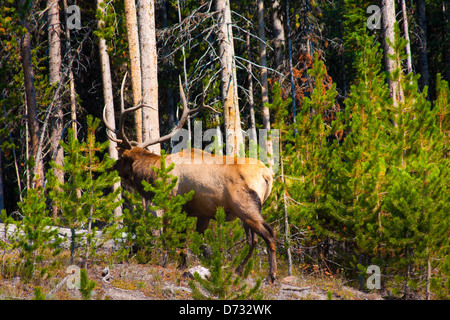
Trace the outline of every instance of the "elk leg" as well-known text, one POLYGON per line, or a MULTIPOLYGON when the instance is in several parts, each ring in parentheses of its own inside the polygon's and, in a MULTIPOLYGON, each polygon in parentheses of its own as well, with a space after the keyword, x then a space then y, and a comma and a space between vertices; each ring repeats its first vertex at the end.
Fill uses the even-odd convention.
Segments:
POLYGON ((249 246, 249 251, 245 258, 243 260, 239 265, 236 270, 237 275, 241 275, 243 271, 244 266, 247 264, 249 259, 252 255, 254 248, 257 244, 257 240, 255 232, 249 228, 246 224, 244 224, 244 228, 246 235, 246 239, 249 246))
POLYGON ((204 232, 207 228, 209 224, 210 218, 202 217, 197 217, 196 230, 198 232, 201 234, 205 233, 204 232))
MULTIPOLYGON (((197 217, 196 231, 200 233, 200 234, 204 234, 204 232, 207 228, 209 224, 210 220, 210 218, 202 217, 197 217)), ((209 258, 212 254, 212 250, 208 245, 204 244, 203 243, 200 247, 200 249, 204 257, 209 258)))
MULTIPOLYGON (((178 268, 179 269, 186 269, 188 266, 188 256, 185 247, 185 240, 183 240, 181 244, 180 242, 180 246, 179 248, 180 252, 179 255, 181 260, 179 265, 178 268)), ((181 232, 184 234, 186 233, 186 229, 185 229, 181 232)))
POLYGON ((276 251, 276 235, 274 230, 263 220, 259 220, 255 221, 255 220, 248 219, 243 223, 248 225, 251 229, 264 239, 267 245, 268 256, 269 268, 269 275, 267 279, 268 283, 273 283, 277 277, 276 251))

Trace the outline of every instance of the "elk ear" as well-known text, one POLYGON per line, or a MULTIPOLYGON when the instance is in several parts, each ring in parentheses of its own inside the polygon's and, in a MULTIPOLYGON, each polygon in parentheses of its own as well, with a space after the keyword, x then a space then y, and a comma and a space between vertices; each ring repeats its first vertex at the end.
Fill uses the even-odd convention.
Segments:
POLYGON ((134 153, 127 149, 121 148, 120 147, 119 153, 119 157, 123 160, 127 161, 129 163, 133 163, 135 159, 135 157, 134 153))
POLYGON ((117 146, 116 149, 118 151, 119 157, 122 157, 123 153, 128 149, 122 148, 124 147, 117 146))

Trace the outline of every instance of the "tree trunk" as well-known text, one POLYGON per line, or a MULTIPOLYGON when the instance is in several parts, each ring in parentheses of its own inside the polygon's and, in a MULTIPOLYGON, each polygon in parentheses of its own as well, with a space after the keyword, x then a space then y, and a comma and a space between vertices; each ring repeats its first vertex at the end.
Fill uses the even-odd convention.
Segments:
MULTIPOLYGON (((61 43, 60 39, 61 31, 58 0, 48 0, 47 4, 48 8, 48 28, 49 50, 49 81, 51 86, 56 86, 60 85, 61 79, 61 43)), ((63 128, 63 114, 62 105, 60 97, 56 97, 55 102, 54 114, 51 121, 52 127, 50 142, 51 158, 57 165, 62 166, 64 163, 64 150, 59 146, 59 142, 62 138, 63 128)), ((64 171, 54 168, 53 171, 58 181, 62 184, 64 183, 64 171)), ((56 219, 58 214, 58 207, 52 205, 52 214, 54 219, 56 219)))
POLYGON ((61 52, 60 37, 61 31, 59 15, 59 7, 58 0, 48 0, 47 4, 48 10, 48 29, 49 51, 49 69, 50 73, 49 78, 51 85, 57 84, 61 79, 61 52))
MULTIPOLYGON (((36 174, 30 186, 34 188, 43 186, 44 176, 42 156, 38 157, 40 127, 38 119, 37 109, 36 92, 34 82, 34 74, 31 55, 31 41, 27 18, 25 18, 22 22, 26 30, 24 37, 21 44, 21 57, 24 76, 24 82, 26 99, 27 113, 27 120, 31 145, 31 154, 36 162, 37 161, 35 170, 36 174)), ((21 5, 25 2, 22 0, 21 5)))
POLYGON ((431 285, 431 265, 430 256, 428 256, 427 261, 427 268, 426 285, 426 300, 431 300, 431 293, 430 289, 431 285))
MULTIPOLYGON (((250 128, 250 140, 252 140, 256 145, 257 141, 256 126, 255 115, 254 104, 253 87, 252 64, 251 62, 250 64, 251 58, 251 57, 250 34, 248 32, 246 35, 246 48, 248 57, 247 57, 249 61, 247 65, 248 71, 247 77, 248 83, 249 106, 250 120, 249 126, 250 128)), ((247 28, 250 29, 250 27, 248 24, 247 28)))
POLYGON ((407 62, 407 70, 408 74, 412 72, 412 63, 410 42, 409 33, 408 20, 405 0, 401 0, 402 10, 403 23, 403 27, 404 37, 407 42, 406 46, 407 62))
POLYGON ((274 0, 272 4, 272 24, 274 36, 274 42, 273 40, 274 48, 274 69, 280 71, 279 69, 282 67, 284 59, 283 55, 283 51, 285 44, 285 36, 282 19, 280 1, 278 0, 274 0))
MULTIPOLYGON (((182 51, 183 61, 183 65, 184 83, 187 88, 188 82, 186 59, 185 49, 184 44, 181 49, 182 51)), ((188 141, 192 141, 191 121, 191 117, 192 116, 188 115, 187 120, 188 140, 188 141)), ((182 20, 181 11, 181 7, 180 2, 181 1, 177 0, 177 5, 179 22, 181 25, 182 20)), ((185 93, 187 90, 185 87, 185 93)), ((188 101, 189 100, 188 98, 190 97, 187 97, 188 101)))
POLYGON ((345 52, 344 37, 344 33, 342 24, 342 20, 339 21, 340 35, 340 39, 342 39, 341 50, 340 48, 341 58, 341 66, 342 84, 344 96, 346 99, 347 95, 347 88, 346 71, 345 52))
MULTIPOLYGON (((99 42, 99 53, 100 57, 102 74, 103 92, 105 110, 105 114, 106 120, 109 124, 114 125, 115 123, 112 82, 109 56, 107 51, 107 47, 106 40, 100 37, 99 42)), ((110 141, 109 148, 109 153, 111 158, 118 160, 117 142, 110 141)), ((116 208, 114 213, 116 217, 121 216, 122 212, 120 205, 118 208, 116 208)), ((97 9, 102 11, 101 5, 103 2, 103 0, 97 0, 97 9)), ((113 184, 113 190, 117 190, 120 186, 120 182, 113 184)), ((105 21, 100 20, 98 22, 98 27, 100 30, 105 21)))
POLYGON ((420 37, 421 39, 421 45, 419 48, 419 66, 421 77, 421 89, 423 90, 424 87, 429 85, 429 72, 428 68, 427 45, 427 30, 426 17, 425 0, 417 0, 417 6, 418 24, 422 32, 420 37))
MULTIPOLYGON (((295 88, 295 84, 293 74, 292 48, 291 42, 290 29, 289 8, 289 0, 286 0, 286 28, 288 40, 288 46, 289 68, 290 80, 291 86, 292 106, 292 110, 293 122, 296 123, 296 105, 295 88)), ((294 134, 296 134, 296 129, 294 129, 294 134)))
MULTIPOLYGON (((76 136, 77 132, 77 126, 76 103, 76 95, 75 82, 73 72, 71 67, 68 71, 69 80, 70 100, 71 120, 71 124, 76 136)), ((69 61, 73 61, 73 54, 71 49, 71 45, 70 41, 71 37, 70 33, 70 29, 66 27, 65 35, 66 37, 66 51, 68 55, 69 61)), ((62 1, 64 5, 65 19, 67 25, 68 18, 67 9, 68 5, 67 4, 67 0, 62 1)))
MULTIPOLYGON (((384 57, 386 70, 391 74, 393 73, 396 67, 396 62, 388 57, 388 55, 394 55, 394 48, 388 43, 394 44, 394 24, 396 20, 395 17, 395 5, 394 0, 382 0, 382 28, 384 39, 383 46, 384 44, 384 57)), ((398 85, 396 81, 392 81, 392 79, 388 78, 388 82, 391 94, 391 96, 393 99, 394 106, 398 106, 398 85)))
MULTIPOLYGON (((141 103, 142 96, 141 81, 141 62, 139 44, 139 39, 135 0, 125 0, 125 6, 126 24, 130 58, 131 70, 131 80, 133 96, 133 105, 135 106, 141 103)), ((142 142, 142 109, 140 109, 135 112, 135 122, 137 137, 136 136, 138 142, 142 142)))
MULTIPOLYGON (((142 103, 148 107, 143 108, 142 117, 143 115, 143 140, 152 139, 156 139, 160 137, 159 127, 158 98, 157 58, 154 0, 145 1, 141 0, 138 4, 138 16, 140 53, 141 63, 141 77, 142 99, 142 103)), ((148 147, 149 151, 160 155, 160 144, 156 144, 148 147)))
POLYGON ((288 276, 292 276, 292 258, 291 254, 290 237, 289 216, 288 217, 287 202, 286 195, 287 191, 285 190, 286 186, 286 183, 284 173, 284 166, 283 159, 282 155, 280 161, 281 169, 281 173, 283 188, 282 192, 283 192, 284 217, 285 239, 285 246, 287 254, 288 262, 288 276))
POLYGON ((445 74, 445 78, 447 82, 450 82, 450 11, 449 13, 450 7, 448 1, 443 1, 442 5, 443 15, 446 27, 446 35, 444 41, 445 45, 443 46, 445 61, 445 66, 446 70, 445 74))
POLYGON ((238 155, 242 151, 243 141, 240 118, 237 90, 237 83, 233 37, 230 6, 228 0, 216 0, 216 9, 218 13, 219 33, 218 31, 219 47, 219 53, 221 64, 221 90, 224 114, 225 139, 227 156, 238 155))
MULTIPOLYGON (((270 129, 270 115, 269 108, 265 105, 269 102, 268 95, 269 87, 268 89, 267 68, 267 58, 266 51, 265 34, 264 11, 264 0, 258 0, 257 6, 258 18, 258 30, 260 55, 261 73, 261 81, 262 109, 263 129, 266 129, 268 133, 270 129)), ((269 155, 272 155, 272 142, 269 138, 266 141, 266 150, 269 155)), ((270 166, 274 163, 271 159, 269 162, 270 166)), ((270 160, 272 157, 269 157, 270 160)))

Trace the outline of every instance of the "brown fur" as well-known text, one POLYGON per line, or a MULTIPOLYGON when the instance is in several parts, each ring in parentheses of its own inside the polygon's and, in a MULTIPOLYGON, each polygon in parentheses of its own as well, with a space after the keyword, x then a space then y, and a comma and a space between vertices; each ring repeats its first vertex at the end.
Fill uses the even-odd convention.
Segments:
MULTIPOLYGON (((211 155, 200 150, 188 149, 179 153, 166 156, 166 166, 175 161, 175 166, 171 174, 178 177, 178 183, 173 191, 174 195, 178 194, 182 195, 194 189, 194 197, 186 206, 186 212, 191 216, 197 217, 197 230, 202 233, 207 227, 210 219, 214 218, 219 205, 225 209, 227 220, 240 219, 244 224, 250 248, 250 252, 236 271, 241 272, 243 267, 248 260, 256 243, 255 233, 261 236, 267 244, 269 256, 269 263, 270 269, 269 280, 273 283, 277 274, 277 269, 275 256, 276 244, 276 236, 274 230, 266 223, 261 215, 261 208, 271 192, 273 179, 270 171, 264 164, 257 160, 252 159, 253 164, 249 158, 239 159, 223 158, 223 164, 211 163, 213 164, 202 163, 196 164, 194 160, 211 155), (182 156, 191 157, 192 163, 176 162, 182 156)), ((156 176, 151 167, 160 167, 160 156, 153 154, 146 150, 138 147, 127 150, 119 149, 120 157, 115 166, 124 183, 138 190, 147 200, 151 200, 152 195, 144 191, 141 181, 145 180, 152 184, 156 176)))

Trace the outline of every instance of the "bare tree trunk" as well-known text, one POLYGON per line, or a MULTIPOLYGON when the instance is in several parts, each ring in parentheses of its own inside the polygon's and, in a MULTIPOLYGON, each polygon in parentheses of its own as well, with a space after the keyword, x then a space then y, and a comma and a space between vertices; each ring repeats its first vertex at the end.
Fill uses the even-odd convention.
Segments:
MULTIPOLYGON (((129 49, 131 69, 131 78, 133 97, 133 102, 134 106, 138 105, 142 100, 141 77, 141 61, 139 45, 139 38, 137 21, 135 0, 125 0, 125 9, 127 33, 129 49)), ((142 109, 140 109, 135 112, 135 123, 137 135, 137 141, 142 143, 142 109)))
POLYGON ((281 173, 283 188, 283 195, 284 213, 284 217, 285 239, 285 245, 287 253, 288 261, 288 275, 291 276, 292 274, 292 259, 290 243, 290 233, 289 220, 287 206, 286 192, 288 191, 284 190, 286 186, 286 184, 284 174, 284 168, 283 157, 281 156, 280 164, 281 166, 281 173))
MULTIPOLYGON (((105 115, 106 119, 109 124, 114 125, 115 123, 113 96, 111 73, 109 56, 107 51, 107 47, 106 40, 100 37, 99 42, 99 52, 101 63, 102 77, 103 89, 103 93, 105 108, 105 115)), ((109 153, 111 158, 118 160, 117 142, 110 141, 109 148, 109 153)), ((114 213, 116 217, 122 216, 122 210, 120 206, 116 208, 114 213)), ((103 2, 103 0, 97 0, 97 10, 103 10, 101 5, 103 2)), ((120 186, 120 182, 118 182, 113 185, 113 190, 117 190, 120 186)), ((105 21, 100 20, 98 22, 98 27, 100 30, 105 21)))
POLYGON ((407 72, 410 73, 412 72, 412 63, 410 42, 409 33, 408 20, 405 0, 401 0, 402 9, 403 25, 404 37, 407 42, 406 46, 407 62, 407 72))
POLYGON ((284 59, 283 54, 283 49, 285 45, 285 36, 282 19, 280 1, 278 0, 274 0, 272 3, 272 24, 274 35, 274 51, 275 55, 274 60, 274 69, 278 70, 282 67, 284 59))
MULTIPOLYGON (((292 108, 293 122, 296 123, 296 105, 295 88, 295 84, 293 74, 292 50, 290 31, 289 7, 289 0, 286 0, 286 24, 288 43, 289 68, 291 87, 292 104, 292 108)), ((294 134, 296 133, 296 129, 294 129, 294 134)))
MULTIPOLYGON (((25 18, 22 22, 26 30, 24 37, 21 44, 21 56, 24 75, 24 81, 27 110, 27 121, 31 143, 31 154, 36 162, 37 161, 35 170, 36 174, 31 184, 32 188, 43 186, 44 177, 43 162, 42 156, 38 157, 40 127, 38 119, 37 108, 36 94, 34 82, 34 74, 31 56, 31 41, 27 18, 25 18)), ((24 5, 24 0, 22 0, 20 5, 24 5)))
POLYGON ((425 0, 417 0, 417 7, 418 23, 420 28, 422 32, 420 37, 421 39, 421 45, 419 49, 419 65, 421 77, 421 87, 422 91, 425 86, 429 86, 429 72, 428 68, 427 45, 427 30, 426 15, 425 0))
MULTIPOLYGON (((344 97, 347 97, 347 85, 346 74, 345 51, 345 47, 344 42, 343 40, 342 42, 340 51, 341 55, 341 70, 343 89, 344 97)), ((340 37, 342 40, 344 39, 344 35, 342 23, 342 20, 339 20, 340 36, 340 37)))
MULTIPOLYGON (((261 81, 262 109, 263 129, 270 130, 270 115, 269 108, 265 105, 269 102, 268 95, 269 87, 268 89, 267 68, 267 60, 266 51, 265 34, 264 11, 264 0, 258 0, 257 4, 258 22, 259 49, 260 54, 261 74, 261 81)), ((266 150, 268 154, 272 155, 272 142, 269 138, 266 141, 266 150)), ((270 165, 272 165, 274 161, 269 161, 270 165)))
MULTIPOLYGON (((158 98, 157 58, 155 19, 154 0, 140 0, 138 3, 138 11, 139 37, 141 64, 141 77, 142 99, 142 103, 148 107, 143 108, 143 140, 150 139, 156 139, 160 137, 159 127, 158 98)), ((153 153, 160 154, 160 144, 156 144, 147 148, 153 153)))
POLYGON ((73 72, 71 68, 69 71, 69 80, 70 100, 71 120, 71 124, 73 130, 76 138, 77 134, 77 130, 78 132, 77 125, 77 119, 76 106, 77 108, 76 95, 75 82, 73 72))
MULTIPOLYGON (((59 85, 61 81, 61 43, 60 39, 61 31, 58 0, 48 0, 47 4, 48 10, 48 25, 49 53, 49 81, 51 86, 59 85)), ((52 127, 50 142, 51 157, 57 165, 62 166, 64 162, 64 154, 63 149, 58 145, 62 137, 63 127, 63 114, 62 105, 60 97, 56 97, 55 103, 54 114, 51 121, 52 127)), ((64 171, 54 167, 53 171, 58 181, 62 184, 64 183, 64 171)), ((58 206, 52 206, 52 214, 54 219, 56 219, 58 214, 58 206)))
MULTIPOLYGON (((29 142, 30 140, 30 133, 28 121, 28 110, 26 107, 25 112, 25 117, 27 120, 25 123, 25 143, 26 141, 25 150, 25 158, 28 159, 30 158, 29 142)), ((31 187, 31 169, 27 162, 26 175, 26 189, 30 189, 31 187)), ((22 191, 20 188, 20 192, 22 191)))
MULTIPOLYGON (((216 132, 215 145, 216 145, 215 152, 218 155, 223 155, 223 147, 222 149, 223 143, 223 136, 221 128, 221 122, 219 113, 215 113, 214 116, 215 120, 217 124, 216 128, 216 132)), ((215 59, 215 55, 211 50, 209 56, 210 58, 211 66, 210 68, 212 72, 215 68, 215 67, 214 63, 212 63, 215 59)), ((213 45, 213 38, 211 34, 208 39, 209 45, 213 45)))
POLYGON ((235 59, 231 15, 229 0, 216 0, 216 9, 218 13, 219 29, 218 35, 219 43, 219 53, 221 64, 221 89, 223 104, 224 115, 225 139, 227 155, 238 155, 242 151, 243 141, 240 118, 237 89, 237 83, 235 59))
MULTIPOLYGON (((72 67, 68 71, 69 80, 70 100, 71 120, 71 124, 76 136, 77 132, 77 125, 76 104, 77 106, 76 99, 76 95, 75 82, 72 67)), ((66 51, 68 55, 70 62, 73 58, 73 54, 71 50, 71 45, 70 41, 71 37, 70 33, 70 29, 66 27, 66 33, 65 31, 66 41, 66 51)), ((68 20, 67 7, 67 0, 63 0, 64 6, 65 18, 66 24, 68 20)))
POLYGON ((450 82, 450 14, 449 9, 450 11, 450 5, 447 1, 443 1, 442 5, 443 15, 446 27, 446 35, 444 41, 445 44, 443 48, 444 52, 445 62, 445 66, 446 70, 445 74, 445 78, 447 82, 450 82))
MULTIPOLYGON (((256 145, 257 141, 256 126, 255 115, 254 104, 253 87, 252 64, 251 62, 250 64, 251 58, 251 57, 250 34, 248 32, 246 35, 246 48, 249 62, 247 63, 248 73, 247 77, 248 83, 249 104, 250 122, 250 140, 252 140, 256 145)), ((250 28, 249 24, 247 27, 250 28)))
POLYGON ((430 289, 431 285, 431 263, 430 258, 428 255, 427 262, 427 268, 426 285, 426 300, 431 300, 431 293, 430 289))
POLYGON ((51 85, 55 84, 61 81, 61 48, 60 39, 61 29, 59 15, 59 7, 58 0, 48 0, 47 4, 48 10, 48 29, 49 51, 49 72, 50 70, 49 78, 51 85))
MULTIPOLYGON (((183 62, 183 67, 184 81, 186 88, 188 83, 187 70, 185 48, 183 45, 181 49, 182 50, 183 62)), ((191 116, 188 116, 187 120, 188 140, 188 141, 192 141, 191 121, 191 116)), ((179 21, 180 25, 182 21, 181 12, 181 7, 180 2, 181 1, 177 0, 178 15, 179 19, 179 21)), ((185 87, 185 92, 187 91, 185 87)))
MULTIPOLYGON (((382 28, 384 39, 384 55, 386 71, 392 74, 396 68, 396 62, 388 57, 388 55, 394 55, 394 48, 388 43, 394 44, 394 24, 396 20, 395 17, 395 5, 394 0, 382 0, 382 28)), ((398 86, 397 82, 389 78, 388 81, 389 86, 394 105, 397 106, 399 98, 398 95, 398 86)))

